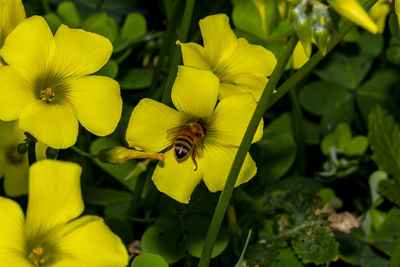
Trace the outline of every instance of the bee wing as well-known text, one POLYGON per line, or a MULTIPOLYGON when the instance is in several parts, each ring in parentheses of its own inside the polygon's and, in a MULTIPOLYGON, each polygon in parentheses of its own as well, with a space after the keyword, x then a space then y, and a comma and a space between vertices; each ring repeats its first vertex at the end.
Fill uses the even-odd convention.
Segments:
POLYGON ((177 135, 184 127, 185 126, 177 126, 179 127, 174 127, 167 130, 167 139, 171 139, 170 140, 174 139, 177 135))

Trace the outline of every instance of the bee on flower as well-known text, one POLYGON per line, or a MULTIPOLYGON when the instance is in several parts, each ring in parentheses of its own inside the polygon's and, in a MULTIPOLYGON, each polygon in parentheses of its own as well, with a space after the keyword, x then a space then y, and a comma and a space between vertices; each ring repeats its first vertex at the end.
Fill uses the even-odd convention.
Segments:
POLYGON ((29 196, 27 210, 25 219, 22 210, 18 204, 11 199, 0 197, 0 260, 1 266, 35 267, 44 266, 60 267, 64 266, 85 267, 125 267, 128 263, 128 254, 126 249, 119 237, 112 233, 100 217, 88 215, 77 218, 83 211, 84 205, 82 198, 80 184, 81 167, 74 163, 49 160, 43 160, 31 166, 29 172, 29 196))
MULTIPOLYGON (((211 71, 184 66, 179 66, 177 76, 172 89, 171 97, 176 110, 156 101, 146 98, 141 100, 133 110, 126 133, 126 139, 130 147, 141 150, 152 152, 158 152, 165 151, 165 158, 163 162, 159 162, 153 174, 152 178, 158 190, 183 203, 188 203, 192 192, 202 179, 210 191, 215 192, 223 189, 229 171, 245 131, 256 106, 256 99, 249 93, 239 94, 227 96, 217 103, 220 81, 211 71)), ((248 153, 238 178, 236 186, 246 182, 256 175, 257 169, 254 161, 248 153)), ((262 136, 263 122, 261 121, 253 142, 260 140, 262 136)))
POLYGON ((5 121, 19 120, 19 127, 33 136, 39 141, 55 149, 63 149, 74 145, 78 135, 79 123, 90 132, 100 136, 111 134, 115 129, 120 119, 122 108, 119 83, 109 77, 94 75, 90 75, 100 69, 108 60, 112 52, 111 42, 105 37, 79 29, 71 29, 65 25, 61 25, 54 36, 45 20, 39 16, 33 16, 18 24, 12 32, 8 35, 0 52, 1 57, 8 66, 0 67, 0 119, 5 121))

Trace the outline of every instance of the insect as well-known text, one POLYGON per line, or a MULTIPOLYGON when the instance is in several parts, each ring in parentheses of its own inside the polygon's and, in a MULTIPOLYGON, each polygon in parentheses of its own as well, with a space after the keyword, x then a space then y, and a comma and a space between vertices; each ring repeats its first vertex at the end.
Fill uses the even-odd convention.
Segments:
POLYGON ((167 149, 167 151, 174 148, 176 156, 178 160, 183 160, 187 155, 191 154, 192 159, 195 165, 195 170, 197 170, 198 166, 195 159, 196 153, 196 149, 195 151, 196 146, 201 145, 206 132, 205 122, 201 119, 196 122, 192 122, 182 127, 178 127, 176 128, 170 129, 171 132, 175 132, 176 134, 172 141, 172 145, 167 149))

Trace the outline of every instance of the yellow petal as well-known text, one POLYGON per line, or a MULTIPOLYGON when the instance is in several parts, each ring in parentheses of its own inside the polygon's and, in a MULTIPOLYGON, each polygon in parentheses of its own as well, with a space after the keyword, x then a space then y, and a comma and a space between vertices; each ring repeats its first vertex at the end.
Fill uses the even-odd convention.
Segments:
POLYGON ((28 193, 28 167, 29 169, 28 159, 26 155, 22 155, 23 159, 20 163, 8 163, 4 168, 4 190, 7 196, 14 197, 23 195, 28 193))
POLYGON ((184 65, 201 69, 211 69, 210 65, 208 64, 204 48, 201 46, 195 43, 189 42, 191 43, 178 43, 181 47, 183 61, 184 65))
POLYGON ((378 29, 377 25, 374 22, 369 16, 367 12, 363 8, 356 0, 330 0, 331 5, 334 10, 341 15, 347 18, 356 24, 366 29, 372 33, 377 33, 378 29))
POLYGON ((249 44, 247 40, 243 38, 239 38, 236 44, 238 44, 233 57, 225 62, 228 66, 226 72, 221 79, 224 79, 225 75, 229 80, 231 77, 241 73, 252 74, 259 74, 265 76, 271 75, 275 67, 277 62, 274 54, 270 51, 259 45, 249 44))
MULTIPOLYGON (((253 97, 249 94, 243 94, 241 95, 233 95, 225 98, 219 102, 216 109, 211 118, 207 123, 207 131, 204 143, 209 142, 222 145, 231 146, 239 146, 245 132, 247 128, 256 106, 256 103, 253 97)), ((253 140, 255 142, 261 139, 263 132, 263 121, 261 121, 253 140)))
POLYGON ((1 31, 0 40, 0 47, 4 43, 5 39, 10 32, 22 21, 26 18, 25 11, 21 0, 0 0, 0 33, 1 31))
POLYGON ((9 66, 0 67, 0 119, 6 121, 18 119, 23 109, 33 101, 34 101, 34 96, 33 91, 29 83, 14 67, 9 66))
POLYGON ((88 131, 100 136, 104 136, 112 133, 117 126, 121 116, 122 108, 122 100, 120 94, 120 88, 118 83, 114 80, 108 77, 102 76, 88 76, 84 77, 78 77, 69 79, 66 83, 68 87, 68 100, 74 107, 78 120, 88 131))
POLYGON ((29 196, 27 212, 26 225, 27 235, 31 237, 36 235, 40 232, 47 233, 59 226, 64 224, 80 215, 83 211, 84 207, 81 192, 80 182, 81 168, 78 164, 67 162, 52 160, 43 160, 36 163, 30 167, 29 186, 29 196))
POLYGON ((50 29, 43 17, 39 16, 33 16, 18 24, 17 26, 8 36, 1 50, 1 55, 3 58, 9 65, 14 66, 32 80, 39 76, 47 67, 54 52, 54 39, 50 29))
POLYGON ((57 235, 57 246, 62 256, 61 260, 57 262, 55 266, 60 267, 111 267, 123 267, 127 266, 129 260, 127 250, 121 241, 120 238, 111 231, 104 222, 102 218, 95 216, 84 216, 67 224, 57 235))
POLYGON ((1 266, 13 266, 30 267, 29 263, 24 259, 25 253, 24 224, 24 216, 22 210, 18 204, 12 200, 0 196, 0 260, 1 266))
POLYGON ((209 63, 214 67, 212 68, 217 68, 219 62, 224 61, 231 57, 235 50, 237 45, 237 39, 229 24, 229 18, 224 14, 217 14, 215 15, 211 15, 199 21, 200 28, 203 39, 205 52, 209 63))
POLYGON ((174 136, 169 136, 168 131, 171 129, 175 129, 184 125, 186 120, 183 114, 163 104, 153 100, 147 98, 143 99, 137 104, 132 113, 129 121, 126 133, 126 140, 130 147, 151 152, 159 152, 171 145, 174 136))
POLYGON ((268 80, 265 76, 254 74, 250 74, 244 73, 242 74, 238 74, 232 77, 230 81, 221 82, 220 86, 219 99, 221 100, 228 96, 238 94, 251 93, 258 102, 263 92, 268 80))
POLYGON ((23 110, 19 122, 19 127, 25 131, 29 132, 31 134, 41 142, 55 149, 65 149, 75 144, 78 133, 78 120, 75 116, 72 105, 66 102, 58 104, 49 104, 39 100, 23 110))
POLYGON ((172 88, 171 97, 174 104, 177 109, 192 118, 208 118, 212 113, 215 107, 217 101, 219 88, 219 80, 211 71, 183 66, 179 66, 176 79, 172 88))
POLYGON ((166 194, 177 201, 184 203, 189 203, 190 197, 195 188, 201 180, 203 173, 201 164, 197 161, 199 169, 195 170, 195 165, 190 155, 179 162, 178 162, 173 148, 165 153, 165 161, 158 164, 153 174, 152 178, 158 190, 166 194))
POLYGON ((302 67, 309 59, 309 58, 306 54, 304 49, 302 43, 299 41, 295 47, 293 54, 293 67, 294 69, 298 69, 302 67))
MULTIPOLYGON (((201 164, 203 163, 204 175, 203 179, 208 189, 212 192, 220 191, 223 190, 228 175, 234 158, 237 152, 238 148, 221 146, 221 145, 214 144, 207 142, 209 143, 205 143, 203 151, 200 158, 201 164)), ((248 181, 255 176, 257 172, 257 168, 254 162, 249 153, 247 154, 235 186, 237 186, 248 181)))
POLYGON ((378 27, 378 32, 383 34, 385 26, 386 20, 386 19, 390 11, 390 6, 387 0, 380 0, 370 9, 369 14, 371 17, 376 23, 378 27))
POLYGON ((61 25, 58 29, 54 37, 55 41, 56 51, 53 66, 56 70, 64 76, 70 77, 68 76, 87 75, 95 72, 105 65, 112 53, 112 45, 108 38, 105 37, 98 34, 92 33, 79 29, 71 29, 65 25, 61 25))

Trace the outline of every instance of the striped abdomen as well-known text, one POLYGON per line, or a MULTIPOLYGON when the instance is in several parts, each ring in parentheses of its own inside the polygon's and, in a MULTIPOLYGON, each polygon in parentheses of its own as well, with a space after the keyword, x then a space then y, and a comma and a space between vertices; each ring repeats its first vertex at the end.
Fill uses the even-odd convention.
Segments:
POLYGON ((190 136, 190 134, 183 133, 178 135, 177 135, 175 139, 175 146, 174 144, 175 153, 178 159, 182 159, 183 158, 189 153, 193 150, 195 143, 194 145, 194 140, 192 136, 190 136))

